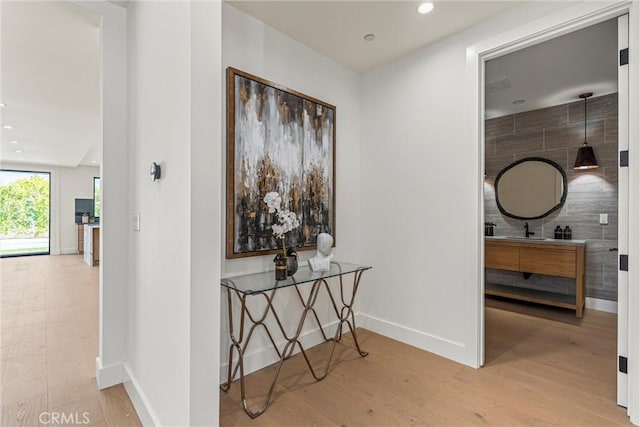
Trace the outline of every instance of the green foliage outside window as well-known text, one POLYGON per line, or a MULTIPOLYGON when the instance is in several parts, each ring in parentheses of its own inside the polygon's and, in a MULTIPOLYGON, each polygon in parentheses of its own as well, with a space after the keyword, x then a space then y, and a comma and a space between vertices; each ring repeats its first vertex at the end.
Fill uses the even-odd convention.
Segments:
POLYGON ((5 185, 0 185, 0 235, 8 237, 27 237, 31 238, 48 237, 49 217, 49 181, 40 176, 34 175, 27 178, 20 179, 5 185))
POLYGON ((101 192, 100 185, 101 179, 98 177, 94 177, 94 217, 99 218, 101 217, 101 192))

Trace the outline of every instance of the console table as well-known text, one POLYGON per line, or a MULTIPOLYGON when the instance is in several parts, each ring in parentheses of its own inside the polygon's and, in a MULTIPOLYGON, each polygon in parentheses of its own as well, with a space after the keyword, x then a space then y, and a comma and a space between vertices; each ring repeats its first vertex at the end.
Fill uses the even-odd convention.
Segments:
MULTIPOLYGON (((284 361, 291 357, 296 346, 300 349, 309 370, 317 382, 324 379, 328 373, 333 356, 336 344, 342 337, 344 325, 348 326, 358 352, 363 358, 369 354, 361 350, 357 339, 353 305, 362 274, 369 266, 331 261, 330 271, 322 272, 313 272, 306 266, 302 266, 295 274, 282 281, 276 281, 273 271, 222 279, 221 286, 226 290, 229 318, 229 333, 232 344, 229 349, 229 356, 227 381, 219 387, 227 393, 238 371, 243 408, 248 416, 254 418, 262 414, 268 407, 284 361), (258 325, 262 327, 278 355, 277 368, 263 405, 255 411, 250 410, 246 398, 245 390, 244 353, 258 325), (333 342, 330 354, 323 371, 318 373, 312 367, 304 347, 299 339, 305 320, 309 314, 313 316, 325 342, 333 342), (279 315, 272 303, 277 291, 284 288, 293 288, 301 305, 296 331, 290 337, 286 332, 279 315), (328 336, 318 317, 314 307, 321 289, 326 290, 338 322, 334 334, 328 336), (274 317, 277 327, 284 339, 284 344, 279 346, 273 337, 266 320, 270 312, 274 317), (258 313, 251 313, 247 305, 248 298, 264 298, 267 306, 258 313), (240 304, 239 315, 239 329, 236 336, 234 325, 234 296, 240 304), (343 278, 353 273, 353 287, 343 285, 343 278), (304 286, 310 291, 305 299, 301 291, 304 286), (234 353, 238 357, 234 363, 234 353)), ((292 314, 289 306, 286 314, 292 314)))

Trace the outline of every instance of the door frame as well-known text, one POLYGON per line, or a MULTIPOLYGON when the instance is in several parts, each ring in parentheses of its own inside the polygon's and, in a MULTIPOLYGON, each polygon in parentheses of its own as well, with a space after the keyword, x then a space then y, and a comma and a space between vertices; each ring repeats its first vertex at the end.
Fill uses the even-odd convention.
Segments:
MULTIPOLYGON (((606 4, 587 2, 568 7, 491 38, 467 47, 465 81, 467 97, 466 134, 471 144, 477 148, 476 182, 477 194, 477 222, 473 231, 476 247, 476 281, 469 284, 469 293, 475 301, 473 312, 476 327, 474 340, 477 368, 484 364, 485 321, 484 316, 484 201, 483 197, 485 153, 484 124, 484 66, 486 61, 578 30, 629 13, 630 56, 640 58, 640 47, 633 37, 637 38, 640 30, 640 3, 628 0, 606 4)), ((629 283, 637 283, 639 276, 636 268, 640 247, 639 229, 640 215, 640 168, 632 166, 640 164, 640 123, 629 123, 629 223, 629 283)), ((640 372, 638 361, 640 354, 640 290, 630 285, 628 302, 629 312, 628 330, 629 334, 629 372, 628 376, 629 404, 627 412, 633 423, 640 424, 640 372)), ((629 93, 636 96, 629 96, 629 117, 640 116, 638 61, 631 59, 629 71, 629 93)))
MULTIPOLYGON (((617 318, 617 342, 618 368, 620 364, 620 357, 628 357, 628 351, 629 337, 628 332, 629 318, 628 314, 629 292, 629 275, 627 271, 619 270, 617 284, 618 293, 617 318)), ((629 168, 618 165, 618 254, 629 254, 629 168)), ((618 75, 618 153, 629 149, 629 66, 618 65, 617 71, 618 75)), ((629 15, 627 14, 618 17, 617 39, 618 43, 618 51, 629 47, 629 15)), ((617 405, 628 407, 628 392, 629 388, 628 375, 617 369, 617 405)))
MULTIPOLYGON (((125 365, 126 359, 126 345, 129 307, 127 299, 130 277, 128 248, 131 248, 131 236, 129 232, 130 193, 129 170, 129 148, 127 128, 128 103, 127 80, 127 8, 106 0, 89 1, 77 0, 67 0, 71 3, 95 13, 101 17, 100 30, 101 67, 100 74, 100 95, 102 130, 102 162, 100 167, 102 206, 100 225, 99 302, 99 347, 96 362, 96 379, 99 390, 124 382, 127 377, 125 365)), ((134 400, 138 414, 145 425, 152 424, 140 411, 134 400)))

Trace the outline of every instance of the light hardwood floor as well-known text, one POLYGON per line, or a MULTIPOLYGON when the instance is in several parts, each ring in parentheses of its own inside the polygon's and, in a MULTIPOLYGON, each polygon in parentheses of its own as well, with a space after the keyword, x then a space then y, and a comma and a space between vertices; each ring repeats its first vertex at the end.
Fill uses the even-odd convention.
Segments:
MULTIPOLYGON (((370 354, 362 359, 350 348, 348 337, 336 350, 337 360, 326 380, 314 382, 300 356, 295 356, 285 363, 272 403, 266 412, 254 420, 249 419, 241 409, 238 382, 234 383, 228 394, 221 393, 221 426, 300 426, 304 425, 351 426, 495 425, 502 426, 595 426, 630 425, 625 410, 616 405, 616 316, 587 309, 583 319, 577 319, 572 311, 488 299, 486 311, 486 365, 478 371, 363 329, 357 330, 363 348, 370 354)), ((275 367, 268 367, 249 376, 248 395, 255 409, 271 378, 275 367)), ((326 346, 318 346, 310 352, 319 360, 326 354, 326 346)))
MULTIPOLYGON (((359 358, 349 345, 348 338, 336 349, 337 361, 326 380, 317 383, 312 380, 300 358, 296 356, 285 364, 271 407, 255 420, 250 420, 240 408, 238 384, 234 384, 229 394, 221 393, 221 425, 270 426, 335 425, 398 426, 421 425, 542 425, 587 426, 630 425, 624 411, 615 405, 616 319, 614 315, 588 310, 581 321, 570 311, 490 300, 486 312, 486 367, 475 370, 362 329, 359 332, 363 348, 371 353, 367 358, 359 358)), ((122 385, 98 392, 94 378, 97 349, 97 269, 86 266, 78 255, 0 259, 1 333, 1 426, 38 426, 41 413, 77 414, 81 425, 86 411, 91 425, 132 426, 140 423, 122 385)), ((274 367, 269 367, 249 376, 249 395, 255 403, 264 391, 274 367)), ((309 352, 320 361, 326 351, 326 346, 320 346, 309 352)))
POLYGON ((98 352, 98 268, 85 265, 79 255, 37 256, 0 259, 1 331, 1 426, 14 426, 60 425, 64 414, 67 422, 61 424, 86 425, 137 426, 141 424, 122 385, 99 391, 95 381, 95 358, 98 352))

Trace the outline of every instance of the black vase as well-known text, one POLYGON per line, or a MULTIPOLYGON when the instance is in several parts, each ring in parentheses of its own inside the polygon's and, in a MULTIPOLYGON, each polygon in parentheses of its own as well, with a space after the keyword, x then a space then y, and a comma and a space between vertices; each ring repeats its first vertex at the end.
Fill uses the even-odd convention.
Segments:
POLYGON ((298 268, 298 257, 297 252, 293 249, 295 248, 289 248, 287 251, 287 276, 291 276, 293 275, 297 272, 298 268))
POLYGON ((275 267, 275 278, 277 281, 286 280, 287 276, 288 268, 288 257, 284 256, 282 253, 278 253, 274 259, 275 267))

